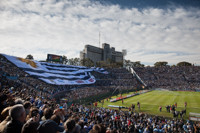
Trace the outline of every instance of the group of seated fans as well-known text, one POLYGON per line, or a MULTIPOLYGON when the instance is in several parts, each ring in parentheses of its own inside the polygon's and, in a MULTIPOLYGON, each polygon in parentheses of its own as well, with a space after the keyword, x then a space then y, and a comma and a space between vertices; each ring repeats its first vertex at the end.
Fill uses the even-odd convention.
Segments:
POLYGON ((200 130, 200 125, 193 123, 189 121, 184 122, 183 120, 173 119, 167 119, 163 117, 151 116, 141 113, 136 113, 128 111, 116 110, 102 108, 90 107, 79 105, 72 105, 67 107, 65 103, 59 105, 44 99, 42 101, 38 98, 29 97, 25 100, 23 100, 14 96, 9 93, 0 96, 1 102, 0 132, 5 133, 60 133, 58 132, 67 133, 123 133, 121 132, 135 133, 168 132, 181 132, 198 133, 200 130))
POLYGON ((166 66, 162 67, 138 67, 134 68, 135 71, 140 77, 149 87, 156 88, 161 88, 177 90, 190 91, 199 91, 200 89, 200 66, 182 66, 176 67, 178 66, 166 66))
POLYGON ((111 90, 117 86, 119 86, 124 90, 137 87, 137 80, 127 70, 122 68, 116 69, 108 69, 109 74, 105 75, 94 72, 93 74, 96 78, 97 82, 92 85, 72 85, 60 86, 50 85, 32 77, 27 74, 1 56, 0 59, 0 127, 0 133, 77 133, 114 133, 139 132, 143 133, 160 132, 200 132, 200 125, 197 124, 190 121, 186 121, 175 119, 167 119, 163 117, 151 116, 133 111, 128 111, 109 109, 95 107, 92 105, 87 105, 73 104, 69 105, 65 102, 60 102, 59 104, 54 100, 53 96, 59 92, 63 93, 64 91, 73 89, 65 94, 67 99, 79 99, 109 92, 111 90), (16 77, 16 79, 9 78, 11 77, 16 77))

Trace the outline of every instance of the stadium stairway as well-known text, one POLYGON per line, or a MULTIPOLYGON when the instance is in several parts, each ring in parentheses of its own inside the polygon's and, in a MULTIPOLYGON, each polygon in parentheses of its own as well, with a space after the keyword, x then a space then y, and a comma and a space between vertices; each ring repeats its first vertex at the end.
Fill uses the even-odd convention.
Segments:
POLYGON ((131 74, 132 72, 133 76, 135 76, 138 81, 143 85, 146 87, 147 87, 147 86, 144 81, 140 78, 133 68, 129 68, 130 71, 131 69, 131 74))

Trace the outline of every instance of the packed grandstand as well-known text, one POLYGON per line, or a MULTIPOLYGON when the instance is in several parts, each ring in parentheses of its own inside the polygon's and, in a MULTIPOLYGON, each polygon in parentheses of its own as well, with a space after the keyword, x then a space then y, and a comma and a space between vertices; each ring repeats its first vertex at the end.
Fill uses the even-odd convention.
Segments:
POLYGON ((190 121, 183 119, 175 119, 148 115, 142 112, 121 110, 104 108, 93 106, 95 102, 112 96, 117 87, 123 92, 134 91, 132 90, 138 91, 143 89, 148 90, 158 88, 171 90, 194 91, 200 91, 200 67, 198 66, 179 67, 175 66, 155 67, 140 67, 134 68, 135 74, 131 73, 127 68, 108 68, 106 69, 69 66, 64 66, 57 64, 46 64, 33 61, 37 66, 42 65, 37 69, 28 62, 22 59, 2 54, 0 56, 0 103, 0 110, 1 114, 0 119, 0 132, 9 133, 54 133, 58 132, 75 133, 111 133, 142 132, 146 133, 157 132, 200 132, 200 124, 195 122, 190 121), (136 73, 141 78, 137 79, 136 73), (61 73, 61 69, 65 71, 61 73), (20 63, 27 66, 20 65, 20 63), (55 69, 55 65, 58 69, 55 69))

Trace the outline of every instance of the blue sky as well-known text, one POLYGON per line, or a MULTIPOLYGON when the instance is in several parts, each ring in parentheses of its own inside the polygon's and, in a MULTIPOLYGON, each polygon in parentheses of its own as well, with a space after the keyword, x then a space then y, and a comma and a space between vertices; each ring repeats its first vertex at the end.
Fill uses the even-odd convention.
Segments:
POLYGON ((79 52, 83 49, 85 44, 90 44, 95 46, 99 46, 99 31, 101 34, 101 43, 108 43, 119 51, 123 49, 127 49, 128 53, 125 58, 134 61, 140 61, 145 64, 153 64, 158 61, 167 61, 171 64, 175 64, 181 61, 186 61, 200 65, 200 0, 30 0, 0 0, 0 53, 24 57, 28 54, 32 54, 36 60, 42 60, 46 59, 47 53, 62 55, 66 55, 68 58, 79 57, 79 52))
POLYGON ((198 0, 92 0, 94 1, 98 1, 103 4, 113 4, 117 5, 117 4, 121 6, 123 8, 134 8, 132 7, 139 8, 147 8, 151 7, 156 8, 169 8, 169 6, 174 6, 178 7, 176 6, 189 7, 195 7, 199 8, 200 6, 200 1, 198 0))

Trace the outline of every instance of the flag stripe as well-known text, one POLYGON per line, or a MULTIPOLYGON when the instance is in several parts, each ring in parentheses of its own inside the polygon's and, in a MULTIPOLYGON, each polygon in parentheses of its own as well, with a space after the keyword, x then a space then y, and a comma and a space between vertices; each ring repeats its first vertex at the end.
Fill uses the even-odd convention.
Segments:
POLYGON ((74 75, 66 76, 58 75, 54 74, 44 73, 37 73, 29 71, 25 71, 28 73, 32 76, 38 78, 43 78, 56 79, 57 78, 69 80, 83 79, 87 79, 91 76, 88 75, 80 76, 72 76, 74 75))
POLYGON ((36 70, 28 68, 21 68, 28 73, 31 72, 39 73, 43 73, 44 75, 44 73, 55 74, 59 75, 68 76, 72 75, 77 76, 85 75, 85 72, 83 71, 80 72, 74 71, 74 73, 72 72, 63 71, 59 71, 55 70, 56 71, 51 70, 53 71, 40 70, 36 70))

